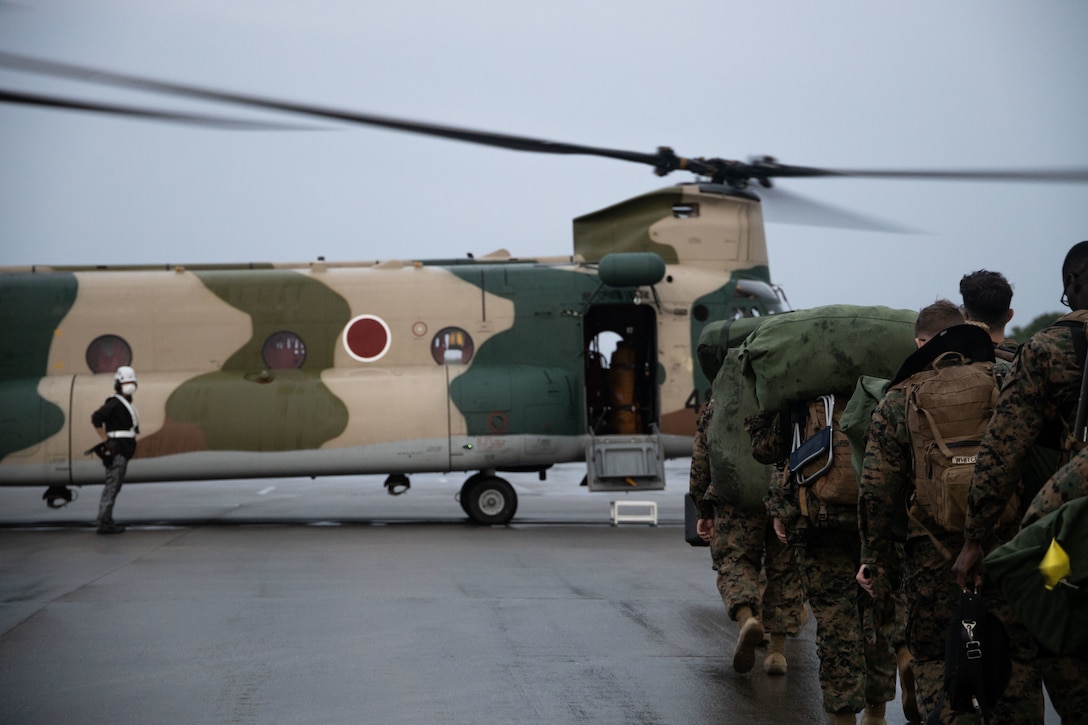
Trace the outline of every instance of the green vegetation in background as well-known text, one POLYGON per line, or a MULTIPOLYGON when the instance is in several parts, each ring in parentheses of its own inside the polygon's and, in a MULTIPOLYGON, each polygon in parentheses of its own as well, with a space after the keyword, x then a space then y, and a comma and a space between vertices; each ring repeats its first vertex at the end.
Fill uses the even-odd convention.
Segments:
POLYGON ((1038 316, 1022 327, 1018 326, 1012 327, 1009 336, 1018 342, 1022 343, 1038 332, 1050 326, 1065 313, 1058 312, 1049 312, 1038 316))

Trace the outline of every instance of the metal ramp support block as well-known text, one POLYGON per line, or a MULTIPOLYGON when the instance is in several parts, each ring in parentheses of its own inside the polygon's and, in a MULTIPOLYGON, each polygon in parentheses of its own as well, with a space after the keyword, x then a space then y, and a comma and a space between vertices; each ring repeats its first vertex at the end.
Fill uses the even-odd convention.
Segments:
POLYGON ((611 526, 617 526, 621 523, 648 523, 656 528, 658 520, 658 507, 656 501, 648 501, 628 500, 620 501, 612 500, 611 505, 611 526), (632 513, 625 513, 621 510, 633 508, 639 511, 632 513))

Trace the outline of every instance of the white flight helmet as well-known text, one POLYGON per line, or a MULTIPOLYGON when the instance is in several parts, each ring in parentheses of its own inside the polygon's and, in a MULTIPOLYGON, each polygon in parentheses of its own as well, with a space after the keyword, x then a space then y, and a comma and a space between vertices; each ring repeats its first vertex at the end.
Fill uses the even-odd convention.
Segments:
POLYGON ((128 366, 121 366, 116 370, 115 377, 115 381, 120 384, 131 383, 136 383, 137 381, 136 374, 133 368, 128 366))

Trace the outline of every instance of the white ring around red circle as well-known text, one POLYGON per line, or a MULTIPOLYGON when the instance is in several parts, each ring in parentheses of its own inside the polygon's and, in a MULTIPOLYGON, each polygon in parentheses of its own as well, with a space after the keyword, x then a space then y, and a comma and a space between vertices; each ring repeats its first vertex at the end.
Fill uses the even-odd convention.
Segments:
POLYGON ((383 357, 388 351, 391 345, 391 332, 387 323, 378 316, 367 314, 355 316, 345 327, 342 336, 342 342, 345 349, 352 358, 361 362, 374 362, 383 357), (363 329, 363 333, 369 336, 364 340, 365 348, 353 333, 353 329, 358 325, 369 328, 369 332, 363 329), (375 322, 381 330, 380 334, 384 339, 375 340, 370 338, 374 333, 375 322), (364 347, 362 351, 358 351, 360 347, 364 347), (354 343, 356 349, 351 348, 354 343), (372 351, 378 349, 377 353, 372 351))

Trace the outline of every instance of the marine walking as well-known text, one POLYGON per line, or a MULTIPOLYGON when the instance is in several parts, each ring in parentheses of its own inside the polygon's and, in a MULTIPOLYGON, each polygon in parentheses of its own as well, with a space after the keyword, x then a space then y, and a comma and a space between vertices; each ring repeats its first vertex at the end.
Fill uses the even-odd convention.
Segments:
MULTIPOLYGON (((730 595, 752 568, 724 546, 745 536, 736 502, 762 489, 760 513, 789 552, 802 586, 796 599, 807 602, 814 616, 824 705, 830 723, 884 724, 887 701, 894 698, 898 670, 905 714, 911 723, 1042 723, 1044 716, 1043 685, 1064 723, 1083 722, 1088 709, 1088 651, 1048 651, 1036 623, 1022 617, 1018 595, 984 570, 983 557, 1054 511, 1088 494, 1085 436, 1088 400, 1084 361, 1088 352, 1088 241, 1071 248, 1062 267, 1063 299, 1074 311, 1020 345, 1004 336, 1012 315, 1012 287, 1002 274, 982 269, 965 275, 960 284, 963 306, 941 299, 915 313, 837 305, 768 318, 720 358, 727 362, 711 372, 716 399, 703 411, 695 441, 690 484, 700 535, 711 543, 713 564, 729 617, 739 622, 731 664, 738 674, 754 668, 754 652, 767 627, 766 597, 730 595), (731 357, 742 372, 747 392, 737 394, 722 382, 731 357), (749 467, 746 456, 775 468, 771 477, 749 467), (748 446, 738 444, 737 415, 744 419, 748 446), (861 333, 856 328, 883 314, 879 329, 861 333), (734 404, 746 394, 753 396, 755 411, 734 404)), ((781 671, 772 660, 773 645, 763 665, 768 673, 781 671)), ((1054 617, 1088 616, 1088 612, 1054 611, 1054 617)), ((1061 550, 1063 557, 1083 557, 1086 552, 1061 550)), ((773 541, 762 542, 767 558, 773 541)), ((1071 569, 1056 567, 1059 579, 1071 569)))

